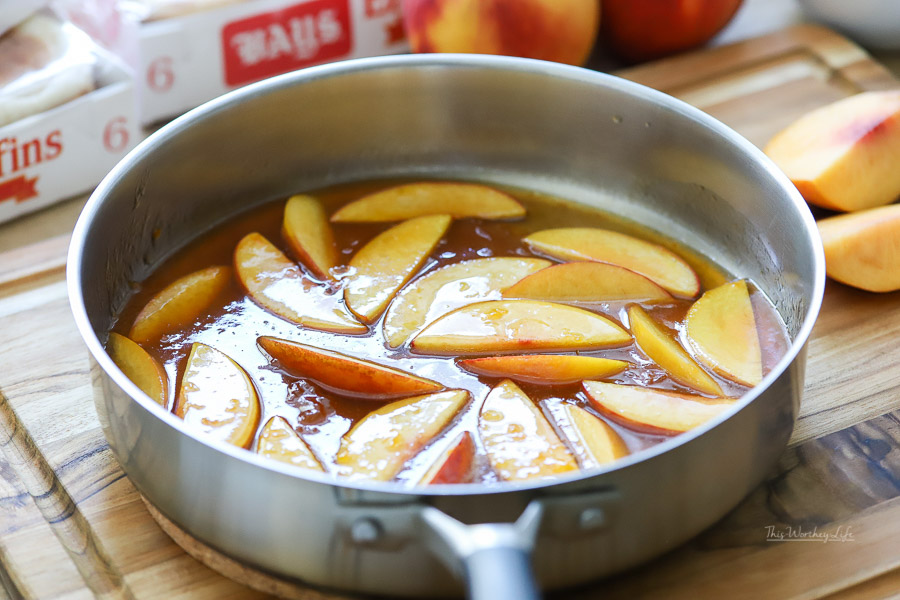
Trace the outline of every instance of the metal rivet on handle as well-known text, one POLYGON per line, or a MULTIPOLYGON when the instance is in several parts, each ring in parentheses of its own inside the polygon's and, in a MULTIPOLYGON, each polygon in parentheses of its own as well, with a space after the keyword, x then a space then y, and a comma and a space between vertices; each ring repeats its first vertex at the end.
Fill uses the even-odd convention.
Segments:
POLYGON ((352 540, 356 543, 364 545, 372 544, 378 542, 384 533, 382 524, 376 519, 369 517, 363 517, 354 521, 350 527, 350 535, 352 540))
POLYGON ((578 518, 578 526, 582 531, 587 531, 599 528, 605 525, 605 514, 602 508, 594 507, 583 509, 578 518))

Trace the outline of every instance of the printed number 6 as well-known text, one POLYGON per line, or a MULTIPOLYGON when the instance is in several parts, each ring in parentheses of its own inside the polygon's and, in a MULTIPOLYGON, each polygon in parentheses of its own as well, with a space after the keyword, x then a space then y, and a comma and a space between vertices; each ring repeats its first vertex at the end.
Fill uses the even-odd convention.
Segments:
POLYGON ((147 72, 147 84, 150 89, 157 92, 167 92, 172 88, 175 78, 174 73, 172 70, 173 61, 171 57, 164 56, 157 59, 150 63, 147 72))
POLYGON ((106 150, 112 152, 118 152, 123 150, 127 147, 129 140, 129 133, 126 126, 127 122, 125 117, 120 116, 113 119, 108 123, 104 129, 103 136, 103 144, 106 150))

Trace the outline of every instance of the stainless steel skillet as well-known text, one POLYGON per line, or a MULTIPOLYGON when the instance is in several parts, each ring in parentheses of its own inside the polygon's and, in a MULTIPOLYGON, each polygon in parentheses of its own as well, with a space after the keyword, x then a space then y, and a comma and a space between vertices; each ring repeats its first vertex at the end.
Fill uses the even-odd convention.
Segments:
POLYGON ((68 261, 69 294, 77 325, 92 355, 97 407, 107 439, 132 482, 163 514, 202 541, 228 555, 280 576, 344 590, 418 597, 460 594, 454 571, 464 575, 472 597, 497 600, 531 597, 531 569, 544 590, 574 585, 635 565, 686 541, 725 514, 760 482, 785 447, 797 414, 803 382, 806 342, 823 298, 824 263, 815 225, 802 199, 785 177, 751 144, 714 119, 666 95, 614 77, 563 65, 503 57, 448 55, 419 55, 357 60, 304 70, 255 84, 207 104, 164 127, 126 157, 97 188, 75 228, 68 261), (397 176, 475 179, 533 189, 593 205, 644 224, 714 259, 736 276, 750 278, 768 295, 785 321, 793 343, 776 368, 729 412, 705 426, 599 470, 540 484, 470 485, 411 490, 396 484, 350 483, 293 469, 236 448, 197 437, 128 381, 103 350, 106 334, 130 293, 130 282, 143 280, 156 264, 204 230, 249 207, 296 192, 348 181, 397 176))

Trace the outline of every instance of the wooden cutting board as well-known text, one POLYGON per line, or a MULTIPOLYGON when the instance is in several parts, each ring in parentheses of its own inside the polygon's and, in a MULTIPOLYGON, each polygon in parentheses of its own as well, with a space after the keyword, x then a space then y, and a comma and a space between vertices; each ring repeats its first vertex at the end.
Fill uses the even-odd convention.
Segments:
MULTIPOLYGON (((770 479, 721 522, 685 546, 633 572, 578 590, 555 595, 560 598, 820 598, 842 590, 845 598, 880 598, 900 588, 900 367, 900 294, 873 295, 829 282, 822 312, 810 343, 807 382, 800 418, 789 447, 770 479)), ((0 405, 0 598, 259 598, 267 596, 225 578, 189 556, 163 532, 113 458, 102 435, 93 407, 87 356, 70 316, 63 276, 67 235, 0 254, 0 386, 6 394, 0 405)), ((767 37, 671 59, 626 71, 620 75, 671 93, 711 113, 759 145, 804 111, 859 91, 897 87, 897 80, 856 46, 825 28, 800 26, 767 37)), ((275 583, 208 553, 203 557, 242 580, 270 586, 275 583)), ((343 597, 292 585, 280 591, 305 600, 343 597)))

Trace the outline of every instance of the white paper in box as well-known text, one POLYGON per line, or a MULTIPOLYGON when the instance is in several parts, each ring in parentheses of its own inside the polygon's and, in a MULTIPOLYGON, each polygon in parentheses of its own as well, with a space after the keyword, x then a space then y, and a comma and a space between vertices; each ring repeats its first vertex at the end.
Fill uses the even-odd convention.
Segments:
POLYGON ((0 128, 0 222, 37 210, 53 203, 91 190, 139 139, 135 106, 135 92, 130 72, 116 58, 98 48, 95 68, 96 90, 44 112, 21 119, 0 128))
POLYGON ((403 52, 409 48, 403 35, 400 0, 254 0, 179 17, 141 23, 136 55, 141 119, 146 124, 177 115, 228 91, 261 79, 312 65, 346 59, 403 52))

